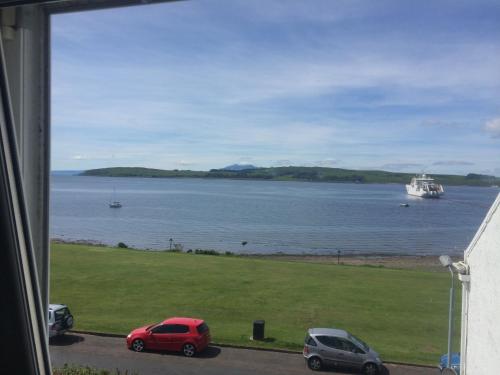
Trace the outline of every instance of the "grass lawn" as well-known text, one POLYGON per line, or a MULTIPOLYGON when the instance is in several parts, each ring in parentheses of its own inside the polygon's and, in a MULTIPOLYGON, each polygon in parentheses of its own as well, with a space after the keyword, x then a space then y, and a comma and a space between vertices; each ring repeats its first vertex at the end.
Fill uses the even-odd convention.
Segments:
MULTIPOLYGON (((213 340, 222 343, 301 350, 306 330, 311 327, 336 327, 346 329, 364 340, 382 355, 384 361, 398 361, 436 365, 440 355, 446 352, 450 276, 448 272, 432 272, 356 266, 294 262, 245 258, 234 256, 214 256, 161 252, 152 252, 83 245, 53 244, 51 251, 51 303, 67 303, 75 317, 75 329, 127 334, 132 328, 159 321, 172 316, 186 316, 204 318, 210 326, 213 340), (252 333, 252 322, 256 319, 265 319, 267 342, 258 343, 248 340, 252 333)), ((457 288, 456 327, 455 347, 459 348, 460 292, 457 288)))

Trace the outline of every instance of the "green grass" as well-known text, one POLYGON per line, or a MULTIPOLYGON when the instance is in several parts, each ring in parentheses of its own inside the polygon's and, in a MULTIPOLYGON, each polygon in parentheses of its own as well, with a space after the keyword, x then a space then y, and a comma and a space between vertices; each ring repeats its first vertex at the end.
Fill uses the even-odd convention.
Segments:
MULTIPOLYGON (((159 321, 171 316, 187 316, 204 318, 210 326, 213 340, 220 343, 293 349, 300 351, 307 327, 335 327, 347 329, 367 342, 379 352, 384 360, 437 365, 439 355, 446 352, 448 312, 449 274, 445 272, 433 272, 271 260, 161 252, 147 252, 127 249, 67 244, 53 244, 51 252, 51 303, 67 303, 75 317, 75 329, 127 334, 132 328, 159 321), (267 342, 258 343, 248 340, 252 332, 252 322, 256 319, 265 319, 267 342)), ((460 291, 457 289, 456 332, 459 332, 460 291)), ((458 334, 455 342, 458 349, 458 334)))

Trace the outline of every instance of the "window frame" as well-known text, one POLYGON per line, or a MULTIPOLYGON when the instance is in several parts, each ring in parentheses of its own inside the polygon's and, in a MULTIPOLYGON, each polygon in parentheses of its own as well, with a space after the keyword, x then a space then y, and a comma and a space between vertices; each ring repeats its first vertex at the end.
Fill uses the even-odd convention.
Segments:
POLYGON ((171 0, 47 0, 0 0, 2 23, 0 46, 0 222, 1 240, 4 251, 0 252, 0 270, 2 277, 0 289, 6 297, 1 312, 0 326, 5 339, 19 343, 0 352, 0 362, 5 373, 22 373, 28 375, 48 375, 52 373, 48 347, 49 289, 49 206, 50 184, 50 108, 51 104, 50 87, 50 23, 52 14, 175 1, 171 0))

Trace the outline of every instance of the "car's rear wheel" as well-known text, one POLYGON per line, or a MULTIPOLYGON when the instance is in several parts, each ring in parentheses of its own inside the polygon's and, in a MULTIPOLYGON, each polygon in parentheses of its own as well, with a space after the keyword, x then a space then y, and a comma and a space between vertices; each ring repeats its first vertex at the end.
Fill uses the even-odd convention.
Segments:
POLYGON ((363 368, 363 373, 366 375, 376 375, 379 373, 377 364, 371 363, 367 363, 363 368))
POLYGON ((318 357, 310 357, 307 362, 308 366, 311 370, 318 371, 322 369, 322 362, 320 358, 318 357))
POLYGON ((187 357, 193 357, 195 354, 196 353, 196 349, 194 345, 190 343, 186 343, 183 347, 183 354, 187 357))
POLYGON ((137 339, 133 341, 132 345, 132 349, 137 352, 141 352, 144 351, 145 346, 144 345, 144 341, 140 339, 137 339))

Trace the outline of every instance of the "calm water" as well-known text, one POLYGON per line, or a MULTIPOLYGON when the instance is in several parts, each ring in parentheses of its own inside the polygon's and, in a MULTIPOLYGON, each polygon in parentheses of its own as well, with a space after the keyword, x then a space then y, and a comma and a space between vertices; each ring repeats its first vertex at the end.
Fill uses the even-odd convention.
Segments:
POLYGON ((475 233, 499 191, 493 188, 445 187, 446 195, 441 200, 428 200, 408 197, 402 184, 379 185, 227 180, 114 178, 71 176, 52 176, 51 213, 51 237, 66 240, 86 240, 115 245, 120 241, 137 248, 158 249, 169 249, 169 239, 184 246, 184 250, 196 248, 226 250, 242 253, 334 253, 338 250, 348 253, 429 254, 458 253, 464 250, 475 233), (114 188, 116 188, 116 197, 124 206, 119 209, 112 209, 108 206, 114 188), (398 206, 405 201, 411 206, 406 208, 398 206))

